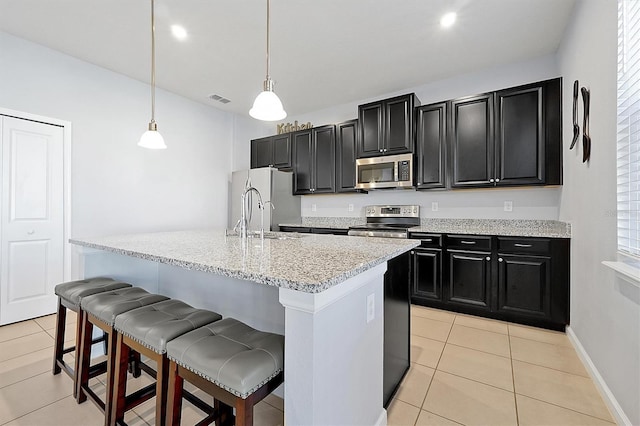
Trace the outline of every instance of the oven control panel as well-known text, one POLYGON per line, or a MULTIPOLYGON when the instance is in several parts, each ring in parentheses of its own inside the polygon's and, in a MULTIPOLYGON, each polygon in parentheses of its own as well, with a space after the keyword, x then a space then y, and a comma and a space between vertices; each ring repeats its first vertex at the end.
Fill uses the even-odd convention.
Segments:
POLYGON ((366 217, 408 217, 419 218, 420 205, 372 205, 370 206, 366 206, 365 211, 366 217))

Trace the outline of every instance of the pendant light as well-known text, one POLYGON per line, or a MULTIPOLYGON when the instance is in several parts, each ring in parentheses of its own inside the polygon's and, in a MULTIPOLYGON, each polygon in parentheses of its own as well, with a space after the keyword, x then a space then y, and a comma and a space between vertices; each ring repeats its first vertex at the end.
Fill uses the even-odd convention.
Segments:
POLYGON ((141 137, 138 143, 139 146, 150 149, 167 149, 163 138, 157 130, 157 125, 155 121, 155 27, 154 4, 154 0, 151 0, 151 43, 152 47, 151 58, 151 120, 149 124, 148 129, 141 137))
POLYGON ((265 121, 274 121, 284 119, 287 115, 280 100, 273 90, 273 82, 270 76, 270 59, 269 55, 270 45, 270 0, 267 0, 267 41, 266 60, 267 64, 266 71, 266 79, 264 83, 263 91, 257 96, 249 113, 254 118, 265 121))

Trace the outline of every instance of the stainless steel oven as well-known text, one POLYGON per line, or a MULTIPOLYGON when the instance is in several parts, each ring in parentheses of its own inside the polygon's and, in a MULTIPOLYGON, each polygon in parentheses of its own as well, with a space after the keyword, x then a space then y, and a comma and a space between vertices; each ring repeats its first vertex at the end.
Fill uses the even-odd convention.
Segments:
POLYGON ((356 189, 401 188, 409 188, 413 187, 413 154, 401 154, 378 157, 364 158, 356 159, 356 189))

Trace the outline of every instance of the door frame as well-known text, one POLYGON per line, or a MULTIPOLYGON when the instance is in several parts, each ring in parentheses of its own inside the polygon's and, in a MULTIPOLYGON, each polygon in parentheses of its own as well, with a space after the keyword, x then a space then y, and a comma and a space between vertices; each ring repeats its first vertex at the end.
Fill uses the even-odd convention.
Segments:
POLYGON ((71 234, 71 156, 72 126, 71 122, 64 120, 33 114, 1 107, 0 108, 0 116, 5 116, 57 126, 63 128, 63 281, 69 281, 72 275, 71 254, 71 245, 69 241, 71 234))

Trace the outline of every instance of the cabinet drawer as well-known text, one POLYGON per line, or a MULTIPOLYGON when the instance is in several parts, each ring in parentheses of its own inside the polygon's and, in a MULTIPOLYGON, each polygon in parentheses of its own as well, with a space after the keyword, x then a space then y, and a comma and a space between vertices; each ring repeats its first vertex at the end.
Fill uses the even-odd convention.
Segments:
POLYGON ((491 251, 492 247, 492 236, 463 235, 447 235, 447 247, 450 249, 458 249, 476 251, 491 251))
POLYGON ((530 253, 545 254, 549 252, 550 248, 550 239, 524 238, 517 238, 498 237, 498 251, 501 253, 530 253))
POLYGON ((311 229, 308 227, 288 226, 280 226, 280 232, 287 232, 306 233, 310 233, 311 229))
POLYGON ((418 232, 412 232, 408 235, 410 239, 417 239, 421 240, 421 245, 418 247, 433 247, 437 248, 442 246, 442 234, 434 234, 418 232))

